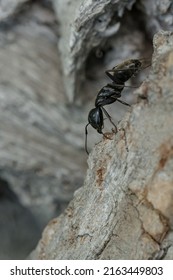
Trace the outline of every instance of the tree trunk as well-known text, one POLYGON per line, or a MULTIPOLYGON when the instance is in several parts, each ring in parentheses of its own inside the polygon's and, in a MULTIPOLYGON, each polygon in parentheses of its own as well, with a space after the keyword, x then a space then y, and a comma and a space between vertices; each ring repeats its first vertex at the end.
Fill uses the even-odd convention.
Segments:
MULTIPOLYGON (((110 82, 104 71, 129 58, 147 58, 151 56, 153 35, 162 28, 172 30, 173 16, 171 12, 172 4, 170 0, 161 1, 131 0, 97 0, 44 0, 40 1, 24 0, 1 0, 0 5, 0 123, 0 238, 0 258, 25 258, 35 247, 41 232, 48 222, 62 213, 72 198, 75 190, 82 186, 87 166, 87 156, 84 149, 85 126, 87 122, 88 113, 94 106, 95 98, 102 87, 110 82)), ((171 58, 166 62, 171 45, 162 41, 163 37, 171 42, 171 35, 163 34, 154 40, 157 42, 154 64, 154 72, 138 92, 140 103, 132 108, 131 112, 124 116, 128 109, 118 102, 106 107, 115 124, 123 118, 117 134, 108 135, 113 140, 105 139, 95 147, 89 158, 89 171, 83 188, 76 192, 75 197, 65 212, 58 220, 62 228, 53 223, 57 231, 48 246, 42 246, 46 258, 98 258, 109 257, 105 250, 110 250, 110 257, 120 257, 113 252, 119 250, 111 244, 122 244, 128 238, 125 234, 136 226, 136 233, 129 236, 128 244, 140 237, 141 243, 122 250, 128 258, 130 253, 138 251, 135 246, 142 247, 145 243, 150 244, 148 256, 152 252, 166 250, 172 242, 170 232, 164 240, 165 228, 168 233, 170 224, 167 204, 162 212, 157 211, 157 216, 154 209, 160 209, 152 200, 151 191, 145 192, 150 173, 150 183, 154 178, 154 156, 157 151, 159 161, 165 169, 171 160, 170 151, 171 143, 158 137, 157 133, 169 138, 170 134, 167 118, 171 104, 171 88, 168 75, 163 81, 164 73, 171 71, 171 58), (150 235, 150 224, 140 222, 147 216, 150 210, 152 220, 157 218, 158 226, 157 238, 150 235), (54 254, 49 245, 55 245, 56 235, 59 241, 55 246, 63 246, 61 255, 54 254), (157 140, 151 155, 152 143, 149 138, 157 140), (162 91, 169 87, 168 93, 162 95, 162 91), (165 120, 169 135, 162 124, 165 120), (63 245, 59 238, 63 232, 63 245), (163 56, 158 45, 163 46, 163 56), (159 149, 162 142, 167 144, 159 149), (147 167, 144 168, 145 158, 147 167), (162 65, 159 69, 159 60, 162 65), (149 236, 152 242, 148 243, 149 236)), ((89 126, 88 143, 89 152, 102 136, 89 126)), ((122 99, 131 104, 137 103, 132 88, 126 87, 122 93, 122 99)), ((140 84, 146 76, 147 69, 129 81, 131 87, 140 84)), ((43 257, 41 243, 34 254, 36 258, 43 257)), ((108 126, 105 120, 104 131, 112 131, 108 126)), ((49 225, 43 238, 49 233, 49 225)), ((161 172, 161 178, 165 179, 165 175, 161 172)))
POLYGON ((173 66, 173 34, 169 32, 159 32, 154 39, 154 52, 151 71, 149 77, 142 85, 138 91, 139 99, 138 103, 134 105, 118 126, 118 133, 111 135, 112 139, 103 139, 93 150, 88 159, 89 167, 84 186, 75 192, 74 198, 61 216, 53 220, 48 224, 36 249, 30 257, 35 259, 153 259, 158 258, 173 259, 173 236, 172 232, 173 222, 173 134, 172 126, 173 122, 173 80, 172 76, 173 66))

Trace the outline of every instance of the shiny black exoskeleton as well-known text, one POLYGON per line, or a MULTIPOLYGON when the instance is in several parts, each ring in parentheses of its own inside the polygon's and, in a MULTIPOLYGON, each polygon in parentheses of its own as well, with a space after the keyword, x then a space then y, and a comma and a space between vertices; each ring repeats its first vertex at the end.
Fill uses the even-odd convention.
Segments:
POLYGON ((112 83, 108 84, 101 89, 98 93, 95 102, 95 108, 94 108, 89 112, 88 117, 88 123, 85 127, 85 149, 88 155, 87 142, 87 136, 88 132, 87 129, 88 125, 90 125, 95 129, 96 129, 98 133, 103 134, 107 139, 107 137, 102 131, 104 123, 103 113, 105 114, 114 127, 114 131, 117 132, 117 128, 115 124, 113 122, 110 115, 108 113, 103 106, 113 103, 117 101, 127 106, 131 106, 130 105, 123 101, 119 99, 121 97, 121 93, 125 86, 125 82, 127 81, 141 69, 142 63, 140 60, 135 59, 131 59, 123 62, 124 63, 119 64, 112 69, 110 70, 105 71, 106 75, 112 80, 112 83))

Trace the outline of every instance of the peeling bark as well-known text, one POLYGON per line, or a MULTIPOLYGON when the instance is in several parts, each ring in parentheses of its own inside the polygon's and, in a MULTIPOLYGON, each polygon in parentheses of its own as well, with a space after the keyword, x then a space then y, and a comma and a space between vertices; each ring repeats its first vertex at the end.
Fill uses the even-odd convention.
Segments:
POLYGON ((79 87, 84 77, 85 62, 91 50, 99 45, 115 34, 116 34, 120 26, 120 19, 124 13, 125 9, 131 9, 135 1, 134 0, 126 1, 102 0, 98 2, 96 1, 84 1, 80 0, 74 1, 64 0, 57 0, 52 2, 61 24, 60 28, 63 35, 59 42, 59 47, 61 55, 64 73, 64 83, 66 92, 71 103, 79 92, 79 87), (110 24, 113 18, 116 18, 115 23, 111 26, 110 24))
POLYGON ((118 52, 118 58, 120 59, 122 54, 124 43, 128 46, 128 51, 124 53, 124 57, 127 57, 131 55, 147 55, 138 51, 145 43, 145 50, 147 50, 146 42, 143 42, 143 36, 152 38, 155 33, 163 28, 166 30, 172 30, 173 17, 171 11, 173 8, 172 1, 170 0, 163 1, 159 0, 153 2, 142 0, 138 1, 132 0, 128 1, 122 0, 100 0, 99 2, 94 0, 88 1, 78 0, 74 1, 64 0, 53 0, 52 2, 60 24, 60 31, 62 35, 58 44, 61 55, 62 64, 63 66, 65 91, 70 102, 74 101, 79 95, 80 97, 81 85, 85 78, 85 67, 86 61, 92 50, 98 51, 106 46, 108 41, 114 39, 113 47, 120 44, 118 52), (126 17, 127 11, 131 11, 135 5, 136 9, 133 16, 132 16, 135 23, 132 29, 126 17), (130 33, 130 39, 124 42, 123 37, 123 32, 122 27, 125 22, 126 29, 126 38, 130 33), (137 38, 138 46, 136 54, 134 49, 133 51, 134 46, 133 42, 134 38, 137 38), (134 33, 136 27, 139 27, 138 34, 134 33), (142 34, 139 34, 142 28, 142 34))

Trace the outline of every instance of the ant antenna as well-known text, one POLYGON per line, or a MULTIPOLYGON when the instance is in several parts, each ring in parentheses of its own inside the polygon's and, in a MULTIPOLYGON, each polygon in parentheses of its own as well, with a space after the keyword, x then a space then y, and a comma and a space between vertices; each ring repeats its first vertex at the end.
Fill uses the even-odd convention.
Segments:
POLYGON ((88 132, 87 128, 90 123, 88 123, 85 127, 85 150, 88 155, 89 155, 88 149, 87 146, 87 138, 88 132))

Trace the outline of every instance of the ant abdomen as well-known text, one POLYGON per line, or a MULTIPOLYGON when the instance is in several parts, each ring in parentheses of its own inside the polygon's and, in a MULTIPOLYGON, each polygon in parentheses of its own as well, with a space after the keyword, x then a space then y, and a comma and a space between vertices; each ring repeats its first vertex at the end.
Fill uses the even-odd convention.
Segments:
POLYGON ((108 75, 109 72, 112 72, 112 79, 114 83, 119 84, 123 84, 128 80, 135 74, 139 71, 142 64, 139 60, 131 59, 132 60, 128 60, 116 66, 111 70, 106 71, 107 75, 111 78, 110 75, 108 75))

